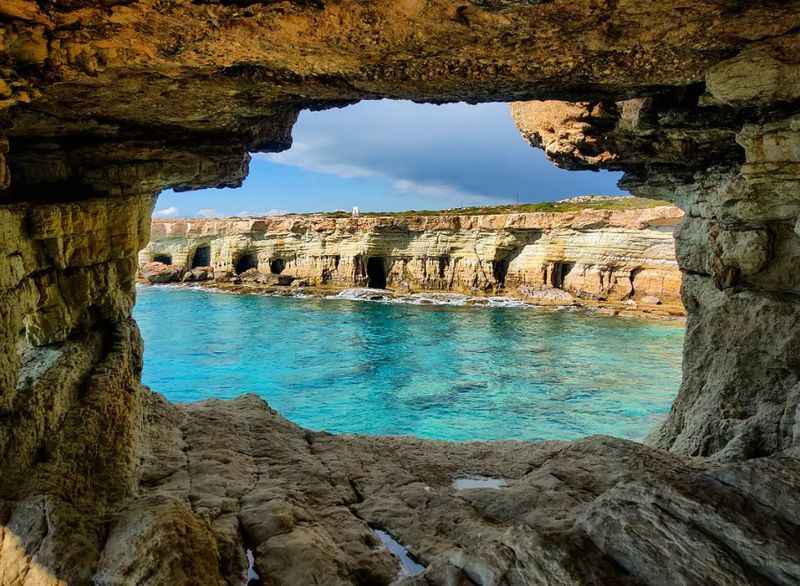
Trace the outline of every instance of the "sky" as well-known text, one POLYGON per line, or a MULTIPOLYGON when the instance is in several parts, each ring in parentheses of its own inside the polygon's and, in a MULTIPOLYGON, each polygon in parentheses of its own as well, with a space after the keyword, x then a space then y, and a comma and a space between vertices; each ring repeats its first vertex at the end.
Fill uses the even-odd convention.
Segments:
POLYGON ((550 201, 581 194, 623 194, 616 186, 620 173, 560 170, 547 160, 541 150, 532 148, 519 133, 512 120, 507 103, 471 105, 460 103, 443 105, 419 104, 408 101, 364 101, 349 107, 315 112, 303 111, 293 130, 293 148, 281 153, 254 153, 248 177, 241 188, 209 189, 179 193, 164 191, 154 211, 157 217, 207 217, 265 215, 289 212, 348 210, 357 205, 362 211, 391 211, 435 209, 469 206, 550 201))

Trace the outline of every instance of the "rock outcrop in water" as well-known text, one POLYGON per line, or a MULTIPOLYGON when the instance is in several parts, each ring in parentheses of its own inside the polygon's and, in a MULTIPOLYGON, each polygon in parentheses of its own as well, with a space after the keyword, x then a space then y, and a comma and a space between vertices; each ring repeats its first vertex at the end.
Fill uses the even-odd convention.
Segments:
POLYGON ((705 0, 694 2, 471 0, 312 0, 241 2, 171 0, 42 2, 6 0, 0 4, 0 439, 0 582, 8 584, 237 584, 245 542, 256 546, 256 569, 274 583, 292 584, 298 577, 273 562, 278 551, 317 569, 316 582, 361 584, 386 580, 390 559, 357 563, 371 542, 350 517, 335 518, 343 507, 386 529, 430 564, 422 584, 504 583, 797 584, 800 414, 800 272, 800 189, 800 3, 705 0), (239 403, 157 407, 138 385, 142 347, 132 315, 137 248, 146 245, 152 200, 161 189, 239 185, 247 172, 248 152, 284 149, 299 111, 383 97, 428 101, 567 100, 518 106, 517 118, 526 136, 566 167, 623 169, 625 185, 637 195, 668 198, 688 213, 677 234, 677 261, 684 274, 683 298, 688 314, 683 384, 669 419, 652 438, 653 448, 605 439, 566 444, 556 454, 546 445, 520 445, 520 460, 509 443, 481 448, 405 440, 333 437, 325 462, 310 453, 316 436, 294 429, 282 443, 280 423, 245 404, 254 421, 228 415, 239 403), (512 503, 493 491, 458 497, 459 510, 442 505, 445 482, 422 471, 436 468, 508 477, 512 503), (263 526, 251 525, 246 508, 276 511, 263 526), (184 427, 217 440, 205 450, 200 437, 181 442, 184 427), (492 461, 520 461, 519 468, 489 466, 492 461), (341 551, 349 557, 332 572, 330 563, 341 551))
POLYGON ((227 276, 255 268, 261 273, 290 277, 312 286, 393 288, 405 291, 452 291, 475 294, 488 292, 521 295, 547 288, 562 289, 580 298, 619 301, 652 298, 679 308, 681 276, 674 255, 673 232, 683 214, 673 206, 637 209, 474 215, 449 215, 343 218, 298 215, 241 219, 153 220, 149 245, 139 254, 140 268, 150 282, 195 281, 214 275, 227 276), (162 259, 174 268, 148 264, 162 259), (191 269, 211 266, 204 276, 191 269))

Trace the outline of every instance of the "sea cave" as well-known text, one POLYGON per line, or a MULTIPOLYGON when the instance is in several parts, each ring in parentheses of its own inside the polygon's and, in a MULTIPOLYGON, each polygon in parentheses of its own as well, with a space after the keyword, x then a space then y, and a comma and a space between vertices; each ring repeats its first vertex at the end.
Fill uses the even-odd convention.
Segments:
MULTIPOLYGON (((0 584, 241 584, 249 574, 275 585, 757 584, 800 583, 800 517, 800 275, 800 3, 794 2, 632 3, 405 0, 248 3, 164 1, 48 3, 14 0, 0 5, 3 50, 0 100, 0 584), (506 102, 522 136, 562 169, 623 171, 622 185, 631 195, 673 203, 684 212, 674 240, 686 321, 681 385, 668 417, 641 442, 606 435, 544 442, 442 442, 415 438, 317 432, 293 424, 255 395, 174 404, 141 383, 144 345, 133 315, 139 259, 198 264, 203 259, 148 256, 152 212, 161 191, 241 186, 254 154, 288 150, 298 114, 383 98, 431 102, 506 102), (414 564, 414 575, 400 574, 396 556, 414 564)), ((368 277, 370 287, 386 286, 386 261, 367 251, 323 268, 368 277)), ((467 283, 485 278, 484 288, 521 282, 514 263, 484 266, 479 254, 467 283)), ((418 273, 457 282, 453 265, 433 255, 418 273)), ((661 278, 631 271, 618 278, 632 296, 661 278)), ((554 260, 550 285, 563 289, 577 274, 554 260)), ((222 260, 239 273, 258 266, 256 254, 222 260)), ((599 219, 594 216, 577 230, 588 233, 599 219)))

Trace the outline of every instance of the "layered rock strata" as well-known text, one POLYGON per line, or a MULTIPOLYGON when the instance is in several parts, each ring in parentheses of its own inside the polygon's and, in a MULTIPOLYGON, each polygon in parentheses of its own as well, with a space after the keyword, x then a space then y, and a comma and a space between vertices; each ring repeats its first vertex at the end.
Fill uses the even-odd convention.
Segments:
POLYGON ((407 291, 444 291, 522 294, 535 289, 558 288, 582 298, 620 301, 653 297, 671 305, 679 305, 681 276, 674 255, 673 232, 683 214, 676 207, 667 206, 624 211, 590 210, 571 212, 460 216, 449 215, 345 218, 339 219, 320 216, 295 216, 217 220, 153 220, 150 243, 139 254, 140 268, 159 260, 184 270, 155 273, 152 280, 159 282, 196 279, 193 268, 210 266, 209 276, 223 276, 253 268, 262 273, 285 275, 313 286, 352 287, 385 287, 407 291))
POLYGON ((418 584, 504 583, 797 584, 797 447, 799 440, 798 290, 800 2, 672 2, 361 0, 229 2, 208 1, 6 0, 0 4, 0 288, 0 582, 8 584, 237 584, 245 543, 256 548, 256 570, 273 583, 296 584, 311 565, 316 583, 380 583, 388 578, 389 558, 372 554, 364 526, 344 515, 336 522, 338 496, 367 521, 386 528, 430 566, 418 584), (556 105, 528 104, 516 116, 526 136, 566 167, 623 169, 625 186, 640 195, 672 199, 688 213, 676 237, 688 319, 683 383, 670 418, 651 440, 656 449, 604 439, 567 444, 556 453, 547 445, 500 445, 482 447, 364 438, 321 438, 245 407, 251 418, 230 415, 239 403, 157 408, 138 384, 141 345, 131 318, 137 249, 145 245, 150 205, 160 189, 239 185, 247 173, 248 151, 287 149, 298 112, 384 97, 430 101, 567 100, 556 105), (461 512, 445 506, 445 476, 464 472, 508 477, 512 503, 495 492, 455 496, 461 512), (309 444, 328 448, 325 468, 309 444), (424 472, 430 465, 448 470, 439 477, 424 472), (493 468, 492 460, 522 463, 493 468))
POLYGON ((683 299, 689 314, 683 384, 669 419, 651 437, 652 444, 681 453, 732 460, 772 453, 795 444, 798 440, 800 363, 797 359, 800 279, 795 268, 800 260, 800 201, 797 197, 800 138, 796 106, 783 95, 800 66, 784 62, 785 53, 775 47, 749 52, 709 70, 706 91, 681 92, 668 101, 665 97, 594 103, 531 102, 512 106, 512 113, 523 134, 535 146, 543 147, 555 164, 572 169, 597 167, 627 170, 621 183, 640 196, 673 199, 687 214, 676 233, 676 256, 684 277, 683 299), (760 67, 767 77, 741 80, 731 72, 738 66, 751 74, 760 67))

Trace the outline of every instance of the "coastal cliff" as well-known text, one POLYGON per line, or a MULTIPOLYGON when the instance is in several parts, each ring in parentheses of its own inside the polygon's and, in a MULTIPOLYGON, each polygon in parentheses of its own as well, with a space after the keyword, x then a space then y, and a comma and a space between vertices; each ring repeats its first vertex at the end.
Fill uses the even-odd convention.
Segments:
POLYGON ((448 291, 472 294, 493 293, 533 298, 543 291, 558 290, 569 294, 555 298, 564 304, 576 299, 617 302, 629 300, 680 306, 681 275, 675 258, 673 232, 684 214, 677 207, 665 205, 638 209, 585 209, 569 211, 486 214, 395 215, 341 218, 318 215, 292 215, 256 218, 152 220, 150 243, 139 254, 140 269, 148 276, 148 265, 154 261, 172 265, 175 270, 149 273, 156 282, 213 278, 226 281, 254 268, 261 274, 281 275, 284 285, 296 280, 309 287, 357 287, 390 288, 405 292, 448 291))
POLYGON ((797 543, 800 484, 800 127, 800 2, 651 2, 338 0, 285 2, 9 0, 0 3, 0 243, 0 584, 61 586, 76 584, 242 584, 249 548, 257 571, 271 584, 387 585, 396 579, 388 552, 367 539, 369 527, 379 527, 402 541, 428 569, 401 584, 701 584, 796 585, 800 580, 797 543), (645 445, 600 437, 558 444, 461 444, 320 434, 291 426, 252 398, 172 406, 140 386, 141 342, 132 314, 137 249, 146 243, 153 198, 161 191, 242 185, 251 153, 287 150, 298 113, 380 98, 441 102, 517 101, 512 110, 523 136, 563 168, 624 171, 623 186, 635 195, 671 200, 687 213, 675 238, 687 316, 683 384, 669 417, 645 445), (476 474, 505 478, 507 490, 451 491, 453 478, 476 474))

